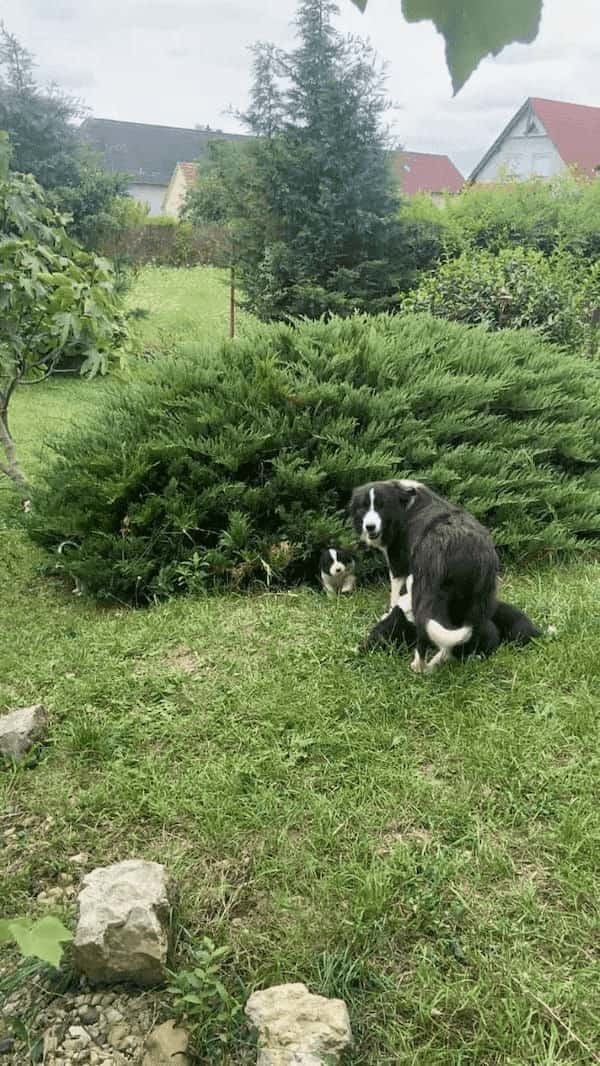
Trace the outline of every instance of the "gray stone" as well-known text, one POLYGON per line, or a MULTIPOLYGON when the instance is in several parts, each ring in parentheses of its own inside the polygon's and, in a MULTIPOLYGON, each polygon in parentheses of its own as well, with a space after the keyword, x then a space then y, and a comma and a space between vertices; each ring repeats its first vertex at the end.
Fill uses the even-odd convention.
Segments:
POLYGON ((99 1011, 93 1006, 83 1006, 79 1012, 79 1017, 84 1025, 94 1025, 99 1019, 99 1011))
POLYGON ((48 719, 47 712, 42 705, 35 705, 30 707, 20 708, 0 718, 0 753, 16 760, 21 759, 35 743, 44 737, 47 729, 48 719))
POLYGON ((160 864, 139 860, 129 860, 107 867, 100 867, 84 877, 79 895, 79 916, 74 942, 74 963, 77 970, 86 975, 92 983, 113 983, 124 981, 144 986, 155 985, 163 981, 169 946, 169 884, 165 868, 160 864))
POLYGON ((188 1033, 178 1026, 174 1020, 171 1019, 161 1025, 153 1029, 147 1040, 145 1054, 141 1066, 189 1066, 190 1060, 186 1053, 189 1041, 188 1033))
POLYGON ((110 1046, 119 1050, 123 1050, 127 1048, 129 1044, 130 1026, 125 1022, 119 1022, 111 1027, 108 1033, 107 1041, 110 1046))
POLYGON ((1 1039, 0 1040, 0 1053, 2 1055, 11 1053, 13 1049, 15 1043, 14 1038, 10 1037, 6 1037, 1 1039))
POLYGON ((121 1011, 111 1006, 107 1008, 104 1014, 105 1019, 107 1023, 111 1024, 115 1024, 123 1019, 123 1015, 121 1011))
POLYGON ((299 983, 276 986, 254 993, 247 1002, 245 1012, 252 1026, 257 1030, 259 1052, 257 1066, 331 1066, 338 1061, 341 1052, 352 1045, 352 1035, 348 1013, 345 1002, 311 994, 305 985, 299 983))

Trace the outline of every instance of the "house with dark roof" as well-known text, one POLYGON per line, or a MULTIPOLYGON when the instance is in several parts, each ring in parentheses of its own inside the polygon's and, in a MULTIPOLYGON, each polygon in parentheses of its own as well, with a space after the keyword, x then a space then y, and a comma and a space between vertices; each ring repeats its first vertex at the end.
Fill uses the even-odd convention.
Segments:
POLYGON ((398 150, 393 152, 391 157, 392 167, 401 191, 406 197, 421 193, 427 193, 435 200, 440 200, 445 192, 458 193, 464 184, 463 176, 447 155, 398 150))
POLYGON ((148 204, 152 215, 163 214, 165 196, 173 179, 177 186, 184 179, 181 173, 176 180, 174 172, 178 164, 201 159, 212 140, 247 140, 246 135, 226 133, 219 131, 183 128, 96 118, 86 118, 80 126, 80 135, 93 150, 99 153, 108 171, 125 173, 130 176, 129 192, 136 200, 148 204))
POLYGON ((194 186, 196 182, 199 168, 197 163, 184 161, 176 164, 163 200, 163 213, 178 218, 182 212, 188 193, 194 186))
MULTIPOLYGON (((128 189, 133 198, 149 205, 151 215, 168 214, 179 215, 187 192, 196 179, 198 168, 210 142, 216 140, 247 141, 248 135, 209 130, 182 128, 98 118, 86 118, 80 126, 80 137, 100 155, 107 171, 127 173, 130 179, 128 189)), ((392 166, 402 192, 408 196, 423 191, 439 199, 444 192, 458 192, 464 183, 463 177, 447 156, 428 153, 398 151, 391 153, 392 166)))
POLYGON ((498 182, 507 176, 522 180, 534 177, 549 178, 573 168, 585 176, 594 177, 600 173, 600 107, 582 105, 533 97, 526 100, 472 172, 469 182, 498 182))

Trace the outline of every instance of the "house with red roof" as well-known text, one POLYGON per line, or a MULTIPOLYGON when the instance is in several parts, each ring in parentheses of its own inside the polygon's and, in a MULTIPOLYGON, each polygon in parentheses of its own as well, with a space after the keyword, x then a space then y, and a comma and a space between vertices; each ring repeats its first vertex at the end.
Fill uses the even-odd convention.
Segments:
POLYGON ((440 199, 445 192, 458 193, 464 184, 464 177, 447 155, 398 150, 391 154, 392 167, 402 195, 411 196, 420 193, 428 193, 435 199, 440 199))
POLYGON ((587 177, 594 177, 600 174, 600 107, 582 105, 533 97, 527 99, 474 169, 468 181, 480 183, 501 181, 506 175, 523 181, 533 177, 549 178, 573 168, 587 177))

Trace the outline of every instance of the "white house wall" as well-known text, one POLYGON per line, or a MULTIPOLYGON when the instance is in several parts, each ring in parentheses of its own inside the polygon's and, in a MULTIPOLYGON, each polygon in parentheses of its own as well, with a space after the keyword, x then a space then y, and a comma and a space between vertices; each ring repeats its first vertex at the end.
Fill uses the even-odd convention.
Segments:
POLYGON ((508 173, 522 179, 534 177, 551 177, 565 170, 565 165, 551 140, 545 132, 539 120, 535 119, 537 129, 541 132, 527 134, 526 130, 531 118, 531 114, 526 114, 497 147, 496 150, 475 178, 476 182, 492 182, 500 180, 508 173))
POLYGON ((167 188, 167 185, 161 185, 141 183, 131 183, 128 187, 128 191, 134 199, 149 206, 151 216, 161 215, 162 211, 163 202, 167 188))
POLYGON ((187 187, 184 175, 181 168, 177 166, 174 172, 173 176, 165 194, 162 206, 162 212, 167 215, 179 217, 185 201, 187 193, 187 187))

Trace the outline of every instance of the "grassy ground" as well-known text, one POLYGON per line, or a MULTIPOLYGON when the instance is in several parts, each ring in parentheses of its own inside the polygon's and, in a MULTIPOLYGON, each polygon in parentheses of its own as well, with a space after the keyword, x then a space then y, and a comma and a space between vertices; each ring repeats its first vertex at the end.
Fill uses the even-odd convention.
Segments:
MULTIPOLYGON (((357 1041, 348 1063, 424 1066, 545 1066, 599 1062, 598 858, 600 853, 598 679, 600 567, 592 563, 510 576, 505 592, 538 620, 559 625, 559 637, 521 652, 504 649, 492 659, 417 679, 408 671, 408 658, 380 653, 360 659, 351 651, 384 603, 385 590, 370 590, 336 605, 310 589, 274 595, 179 600, 147 611, 100 610, 39 577, 37 552, 11 527, 9 495, 0 501, 6 517, 0 572, 1 617, 0 709, 42 701, 51 709, 51 740, 36 763, 1 774, 4 854, 2 913, 36 914, 35 896, 66 872, 73 853, 88 852, 89 867, 136 855, 166 862, 179 884, 180 957, 202 934, 233 947, 223 978, 238 996, 266 983, 299 979, 317 991, 347 999, 357 1041)), ((26 454, 56 422, 90 416, 95 393, 74 382, 18 397, 14 429, 26 454)), ((189 279, 183 273, 167 275, 172 293, 189 279)), ((212 1049, 200 1062, 225 1061, 212 1049)))
MULTIPOLYGON (((129 304, 146 312, 148 317, 140 319, 139 330, 143 343, 151 348, 169 349, 190 342, 227 335, 229 328, 229 279, 226 271, 203 267, 181 270, 165 267, 148 267, 142 271, 129 295, 129 304)), ((236 326, 242 330, 248 317, 238 310, 236 326)))

